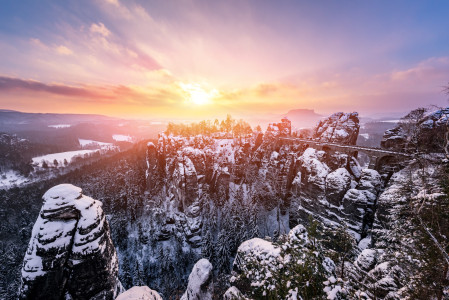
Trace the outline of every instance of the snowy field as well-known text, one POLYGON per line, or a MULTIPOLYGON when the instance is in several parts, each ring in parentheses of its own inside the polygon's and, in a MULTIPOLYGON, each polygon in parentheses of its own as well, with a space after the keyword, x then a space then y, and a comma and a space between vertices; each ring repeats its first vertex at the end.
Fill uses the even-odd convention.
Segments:
POLYGON ((47 127, 59 129, 64 128, 68 128, 72 126, 68 124, 58 124, 54 125, 50 125, 47 127))
POLYGON ((64 165, 64 160, 65 158, 69 164, 73 158, 79 155, 83 156, 86 154, 91 154, 95 152, 99 152, 100 150, 98 149, 96 150, 81 150, 64 152, 49 154, 37 157, 32 158, 33 163, 38 165, 42 163, 42 161, 46 161, 47 162, 49 166, 53 166, 53 164, 54 160, 58 161, 58 166, 63 167, 64 165))
POLYGON ((78 139, 81 146, 81 147, 92 146, 98 146, 98 147, 103 149, 104 148, 108 148, 112 146, 112 143, 101 142, 93 140, 82 139, 78 139))
POLYGON ((132 142, 133 138, 132 137, 128 135, 115 134, 112 136, 114 140, 119 142, 121 141, 132 142))

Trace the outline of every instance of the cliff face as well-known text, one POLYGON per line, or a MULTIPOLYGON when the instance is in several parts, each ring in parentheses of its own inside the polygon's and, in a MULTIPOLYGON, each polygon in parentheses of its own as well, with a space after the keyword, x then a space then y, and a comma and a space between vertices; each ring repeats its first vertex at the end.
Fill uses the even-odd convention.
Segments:
POLYGON ((62 184, 49 189, 43 196, 44 202, 38 218, 33 228, 32 235, 24 260, 22 271, 22 282, 19 299, 60 299, 64 297, 69 297, 75 299, 114 299, 121 290, 121 285, 118 279, 118 262, 116 252, 111 239, 108 223, 101 207, 101 202, 95 200, 82 194, 82 189, 69 184, 62 184))
MULTIPOLYGON (((169 212, 159 231, 160 240, 165 240, 176 234, 177 229, 182 227, 191 246, 198 247, 202 240, 201 229, 208 216, 202 216, 206 208, 214 207, 219 211, 228 205, 252 205, 257 207, 258 225, 263 234, 272 236, 288 232, 290 227, 308 220, 308 216, 312 215, 324 218, 328 223, 347 221, 357 237, 364 235, 372 217, 373 207, 381 185, 380 177, 375 170, 362 170, 355 158, 343 153, 320 151, 299 145, 287 144, 278 139, 280 131, 270 130, 263 136, 259 135, 245 138, 227 139, 217 139, 206 136, 185 137, 161 135, 156 148, 151 142, 147 152, 149 193, 165 195, 163 202, 169 212), (158 186, 153 185, 156 179, 166 183, 158 186)), ((320 122, 315 130, 315 139, 344 144, 354 144, 357 138, 359 126, 357 113, 337 113, 320 122)))

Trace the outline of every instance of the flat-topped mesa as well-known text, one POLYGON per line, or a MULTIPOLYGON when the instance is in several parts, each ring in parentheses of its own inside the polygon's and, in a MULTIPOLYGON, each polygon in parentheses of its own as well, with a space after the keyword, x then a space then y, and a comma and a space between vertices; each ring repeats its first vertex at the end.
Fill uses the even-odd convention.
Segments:
POLYGON ((109 227, 102 209, 102 203, 82 194, 81 188, 68 184, 62 184, 49 189, 43 196, 44 202, 32 232, 32 236, 25 256, 22 271, 22 282, 19 295, 20 299, 88 299, 114 299, 120 293, 122 288, 118 278, 118 261, 115 249, 111 240, 109 227))
POLYGON ((358 114, 357 112, 349 113, 338 112, 333 114, 325 119, 320 121, 314 130, 313 137, 316 140, 325 142, 342 144, 349 145, 355 145, 356 143, 360 127, 358 114))

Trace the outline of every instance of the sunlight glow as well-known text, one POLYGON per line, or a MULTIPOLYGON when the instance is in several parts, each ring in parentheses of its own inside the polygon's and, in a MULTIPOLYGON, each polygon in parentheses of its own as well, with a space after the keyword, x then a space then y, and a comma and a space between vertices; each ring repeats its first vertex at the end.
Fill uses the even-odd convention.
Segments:
POLYGON ((182 81, 179 85, 184 93, 184 97, 190 102, 196 105, 203 105, 211 103, 212 99, 218 96, 219 92, 215 89, 207 90, 204 87, 197 83, 182 83, 182 81))

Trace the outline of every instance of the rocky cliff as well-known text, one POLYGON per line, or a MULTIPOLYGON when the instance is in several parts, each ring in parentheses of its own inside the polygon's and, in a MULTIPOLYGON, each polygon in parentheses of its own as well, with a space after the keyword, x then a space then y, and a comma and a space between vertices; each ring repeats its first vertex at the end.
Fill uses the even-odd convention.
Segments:
POLYGON ((317 140, 326 142, 344 144, 351 145, 355 145, 357 140, 360 127, 359 123, 358 112, 348 113, 338 112, 319 122, 314 131, 313 138, 317 140))
POLYGON ((118 262, 116 252, 111 239, 108 223, 100 202, 82 194, 82 189, 69 184, 62 184, 49 189, 43 196, 44 202, 38 218, 33 228, 32 235, 24 260, 22 271, 22 282, 19 299, 60 299, 64 298, 75 299, 114 299, 121 292, 121 285, 118 279, 118 262))
POLYGON ((415 116, 410 114, 401 119, 397 126, 391 129, 386 131, 381 142, 381 147, 388 149, 399 151, 415 152, 418 151, 435 153, 444 151, 444 135, 448 128, 449 116, 449 108, 445 108, 443 109, 438 109, 422 115, 415 116))

